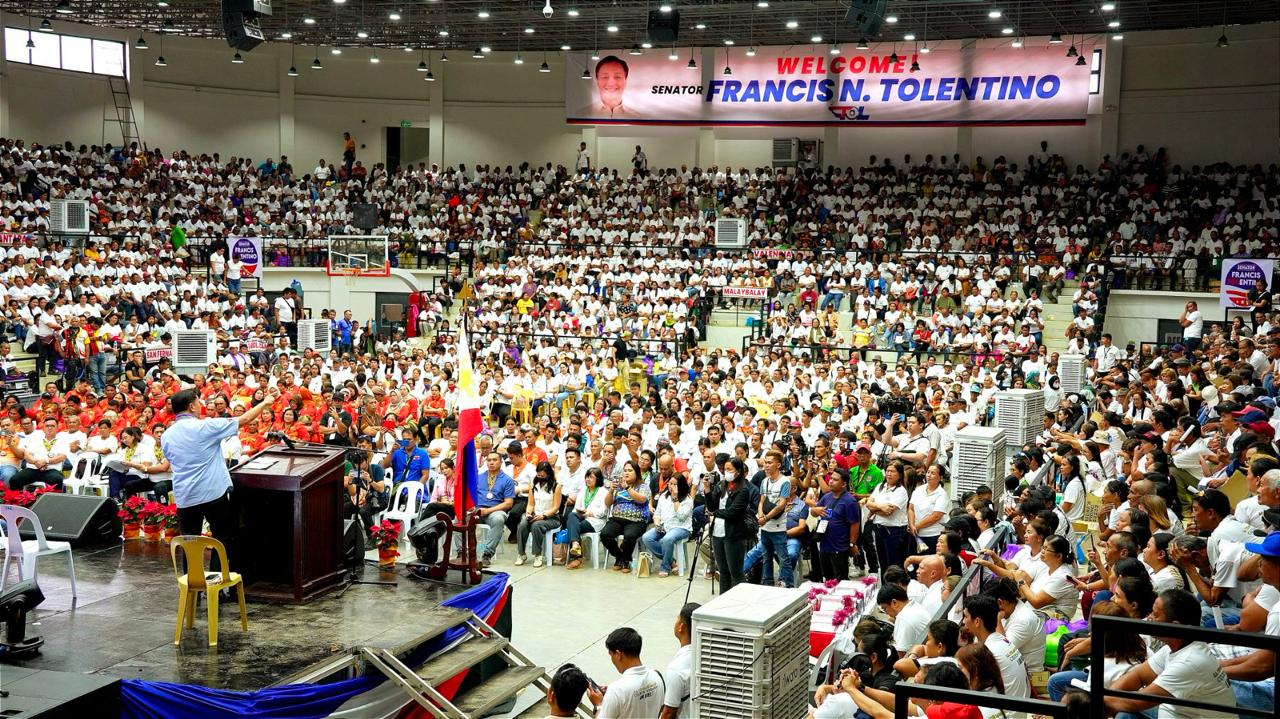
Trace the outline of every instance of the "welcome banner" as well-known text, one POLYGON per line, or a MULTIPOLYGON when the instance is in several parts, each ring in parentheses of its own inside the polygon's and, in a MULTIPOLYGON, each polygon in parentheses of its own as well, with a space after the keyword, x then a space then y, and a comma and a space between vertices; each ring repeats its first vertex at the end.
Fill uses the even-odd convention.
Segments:
MULTIPOLYGON (((1065 56, 1061 48, 940 50, 925 54, 854 51, 851 46, 841 55, 781 48, 761 48, 753 58, 739 50, 717 51, 715 67, 687 68, 688 52, 678 53, 678 60, 669 60, 666 51, 652 50, 640 57, 621 50, 600 52, 598 62, 577 54, 569 56, 566 71, 566 120, 573 124, 817 126, 1009 125, 1083 124, 1087 112, 1090 67, 1065 56), (920 70, 911 72, 912 60, 919 61, 920 70), (590 79, 581 79, 584 69, 590 70, 590 79), (722 74, 726 63, 732 74, 722 74)), ((1080 51, 1088 58, 1091 47, 1080 51)))

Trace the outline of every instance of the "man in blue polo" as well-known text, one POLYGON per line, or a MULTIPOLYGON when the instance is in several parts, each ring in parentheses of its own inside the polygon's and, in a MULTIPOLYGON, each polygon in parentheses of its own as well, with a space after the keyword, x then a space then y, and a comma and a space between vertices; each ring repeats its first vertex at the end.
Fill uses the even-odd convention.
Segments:
POLYGON ((476 505, 479 509, 479 521, 489 526, 483 542, 478 546, 481 553, 483 566, 489 566, 499 544, 502 540, 504 526, 508 511, 514 506, 515 486, 513 480, 503 469, 502 455, 492 450, 486 457, 486 468, 479 476, 477 484, 478 493, 476 505))
POLYGON ((409 428, 403 428, 401 432, 401 439, 397 448, 383 459, 383 468, 391 468, 393 480, 397 484, 404 481, 412 481, 425 482, 430 468, 430 459, 427 451, 417 445, 415 432, 409 428))

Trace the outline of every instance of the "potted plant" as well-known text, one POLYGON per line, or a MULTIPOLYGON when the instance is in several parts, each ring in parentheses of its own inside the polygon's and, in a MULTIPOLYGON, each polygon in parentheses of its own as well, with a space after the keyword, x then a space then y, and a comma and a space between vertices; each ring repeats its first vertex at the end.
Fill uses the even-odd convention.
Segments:
POLYGON ((142 513, 146 504, 146 500, 138 494, 130 497, 121 504, 117 514, 122 521, 124 539, 135 539, 140 536, 142 517, 142 513))
POLYGON ((370 528, 371 538, 379 553, 379 566, 384 567, 390 567, 394 565, 396 559, 399 555, 398 544, 402 523, 397 521, 384 520, 381 523, 370 528))
POLYGON ((44 493, 58 491, 55 486, 50 485, 37 488, 33 491, 4 489, 2 499, 0 499, 0 503, 14 505, 24 507, 29 507, 44 493))
POLYGON ((164 519, 163 526, 163 536, 166 541, 170 540, 178 535, 179 525, 176 505, 170 504, 162 504, 163 514, 164 519))
POLYGON ((154 501, 146 501, 140 515, 145 540, 149 542, 160 542, 165 521, 164 514, 164 505, 154 501))

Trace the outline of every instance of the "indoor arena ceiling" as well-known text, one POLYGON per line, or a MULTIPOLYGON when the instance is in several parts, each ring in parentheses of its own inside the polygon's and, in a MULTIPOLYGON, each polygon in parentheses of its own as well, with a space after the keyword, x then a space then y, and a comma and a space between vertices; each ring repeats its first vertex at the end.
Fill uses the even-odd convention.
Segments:
MULTIPOLYGON (((851 0, 692 0, 668 3, 640 0, 330 0, 275 0, 273 15, 261 18, 265 37, 301 45, 436 48, 490 47, 495 50, 548 50, 629 47, 647 42, 647 12, 667 8, 679 11, 679 46, 740 45, 801 45, 857 42, 863 34, 844 20, 851 0)), ((1280 19, 1280 0, 947 0, 889 0, 880 32, 867 37, 872 41, 928 40, 1061 35, 1095 36, 1143 30, 1246 24, 1280 19)), ((32 17, 37 24, 42 18, 202 37, 223 37, 219 0, 46 0, 41 3, 0 0, 0 9, 32 17)))

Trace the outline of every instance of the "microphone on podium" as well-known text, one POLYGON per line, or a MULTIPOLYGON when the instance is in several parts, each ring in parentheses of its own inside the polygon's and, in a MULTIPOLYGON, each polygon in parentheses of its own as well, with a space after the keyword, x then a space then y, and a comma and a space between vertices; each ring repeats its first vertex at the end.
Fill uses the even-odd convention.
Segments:
POLYGON ((286 445, 289 450, 296 450, 297 446, 292 439, 282 432, 276 431, 270 431, 265 435, 267 439, 273 439, 281 441, 286 445))

